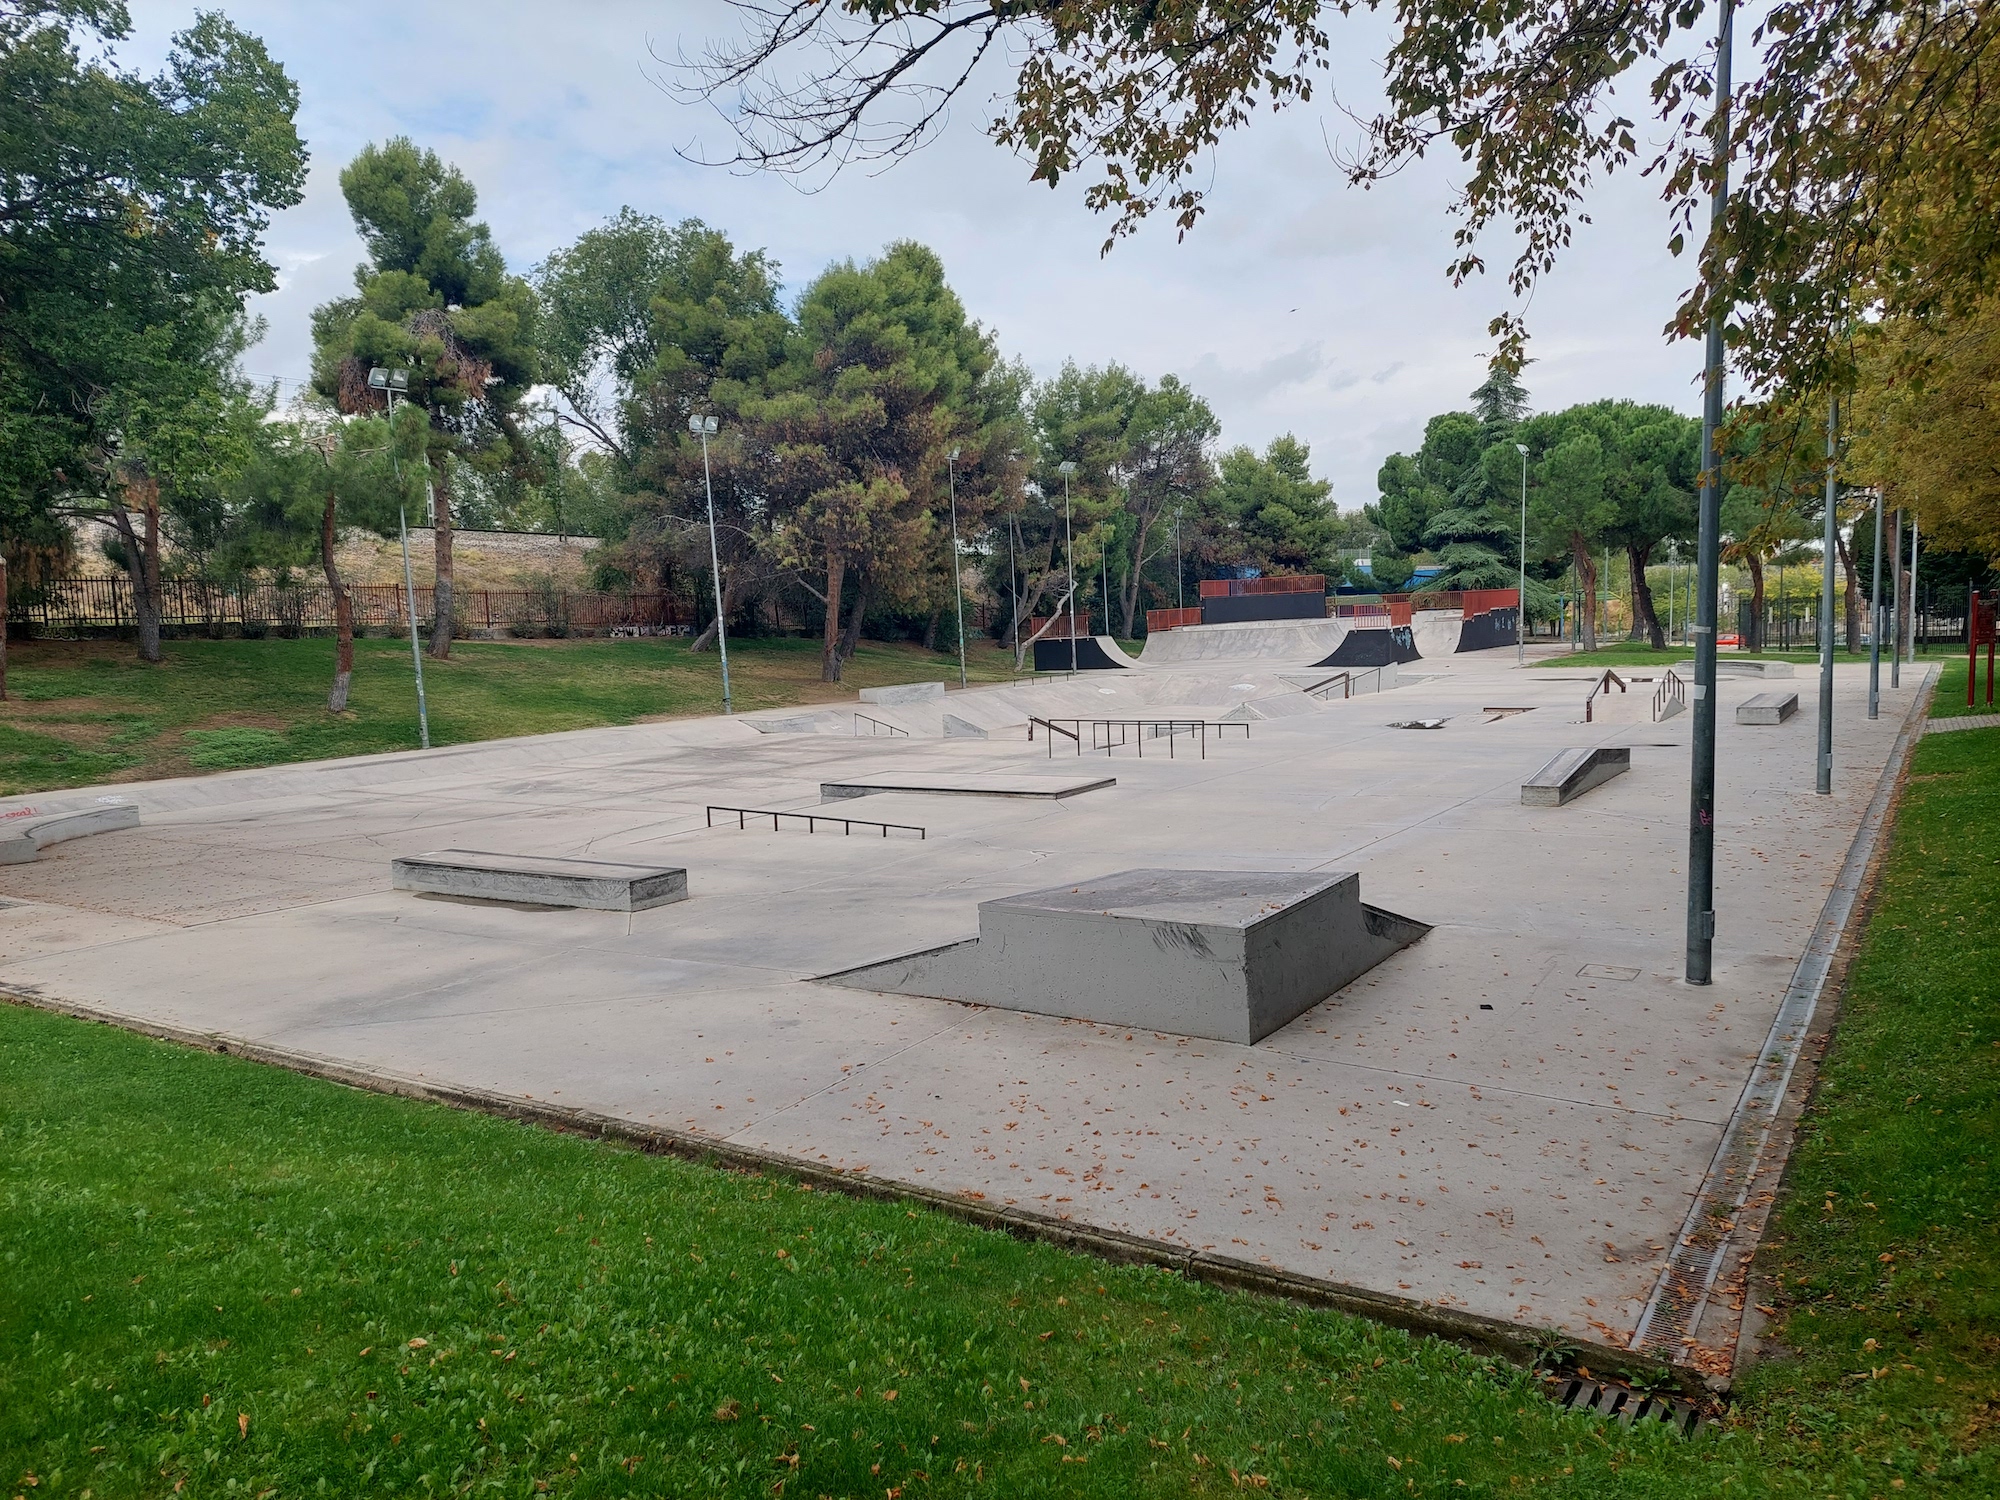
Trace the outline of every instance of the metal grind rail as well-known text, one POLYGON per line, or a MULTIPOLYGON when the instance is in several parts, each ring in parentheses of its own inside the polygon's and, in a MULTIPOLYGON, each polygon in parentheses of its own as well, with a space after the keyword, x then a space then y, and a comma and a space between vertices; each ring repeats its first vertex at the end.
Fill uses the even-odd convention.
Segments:
POLYGON ((1332 688, 1337 684, 1342 688, 1342 700, 1350 699, 1358 689, 1358 683, 1372 675, 1376 680, 1376 691, 1381 691, 1381 668, 1377 667, 1358 673, 1350 671, 1341 671, 1319 682, 1301 689, 1307 696, 1330 697, 1332 688))
POLYGON ((1601 693, 1607 693, 1614 684, 1621 693, 1628 691, 1627 684, 1612 670, 1606 669, 1596 681, 1586 699, 1585 708, 1585 723, 1593 722, 1594 699, 1601 693))
POLYGON ((855 721, 854 734, 858 737, 863 736, 862 723, 870 726, 866 733, 866 737, 910 737, 910 731, 899 726, 857 712, 852 715, 855 721))
POLYGON ((1655 692, 1651 707, 1652 721, 1659 722, 1685 709, 1685 686, 1681 678, 1669 667, 1655 692))
POLYGON ((921 826, 886 823, 821 814, 811 814, 787 811, 714 806, 708 806, 706 810, 707 826, 712 829, 716 812, 737 815, 740 829, 747 828, 748 819, 771 818, 774 833, 780 830, 780 819, 788 818, 805 821, 809 833, 816 832, 818 822, 841 825, 845 835, 851 836, 855 827, 880 829, 882 838, 887 838, 891 830, 916 833, 920 839, 927 839, 927 830, 921 826))
POLYGON ((1090 730, 1090 752, 1102 751, 1108 755, 1131 744, 1142 759, 1146 738, 1166 739, 1170 759, 1175 757, 1176 739, 1184 733, 1197 740, 1200 757, 1205 759, 1207 740, 1211 729, 1220 741, 1225 730, 1240 729, 1246 741, 1251 735, 1248 721, 1216 721, 1163 718, 1143 719, 1029 718, 1029 740, 1033 743, 1037 726, 1047 731, 1048 756, 1052 758, 1057 734, 1074 742, 1078 756, 1084 753, 1083 736, 1086 726, 1090 730))

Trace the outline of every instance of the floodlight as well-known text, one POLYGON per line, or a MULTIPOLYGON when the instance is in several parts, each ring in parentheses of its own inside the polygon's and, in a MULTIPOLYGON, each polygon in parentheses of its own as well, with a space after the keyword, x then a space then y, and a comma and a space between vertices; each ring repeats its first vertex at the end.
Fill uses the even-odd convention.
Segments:
POLYGON ((688 428, 691 434, 703 437, 714 436, 718 430, 718 419, 711 415, 700 415, 689 417, 688 428))
POLYGON ((1075 462, 1065 460, 1058 464, 1058 471, 1066 476, 1074 474, 1077 470, 1077 466, 1075 462))

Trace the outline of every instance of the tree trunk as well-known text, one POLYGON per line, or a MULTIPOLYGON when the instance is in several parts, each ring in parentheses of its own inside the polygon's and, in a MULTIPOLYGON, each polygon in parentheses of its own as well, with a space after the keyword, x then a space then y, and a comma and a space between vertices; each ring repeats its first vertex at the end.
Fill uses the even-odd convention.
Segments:
POLYGON ((335 555, 337 494, 329 488, 323 508, 320 532, 320 545, 322 565, 334 601, 336 630, 336 665, 332 689, 329 696, 329 711, 336 714, 345 712, 348 706, 353 668, 353 619, 351 597, 338 571, 335 555))
POLYGON ((715 618, 691 641, 686 649, 690 653, 704 652, 714 645, 718 631, 718 622, 734 616, 741 602, 739 598, 740 584, 736 578, 725 574, 722 592, 722 615, 715 618))
POLYGON ((853 656, 858 645, 871 589, 871 581, 868 570, 858 569, 847 622, 839 637, 839 651, 843 661, 853 656))
POLYGON ((935 652, 938 630, 944 611, 941 607, 934 610, 928 621, 922 640, 923 649, 935 652))
POLYGON ((1845 581, 1844 602, 1844 628, 1847 650, 1851 653, 1859 653, 1861 637, 1861 592, 1857 570, 1845 536, 1836 528, 1835 534, 1837 553, 1845 581))
POLYGON ((1650 547, 1627 546, 1632 583, 1634 607, 1631 640, 1647 639, 1654 650, 1664 650, 1666 645, 1664 632, 1658 619, 1651 590, 1646 576, 1650 547))
POLYGON ((0 701, 7 701, 8 587, 7 565, 4 550, 4 541, 0 541, 0 701))
POLYGON ((1745 562, 1751 573, 1753 585, 1750 625, 1747 638, 1743 643, 1743 648, 1752 652, 1761 653, 1764 645, 1765 580, 1763 559, 1753 551, 1746 555, 1745 562))
POLYGON ((1573 559, 1577 569, 1581 595, 1577 616, 1579 628, 1580 643, 1584 651, 1594 651, 1597 647, 1596 615, 1597 611, 1597 571, 1595 559, 1588 541, 1579 533, 1573 533, 1571 538, 1573 559))
POLYGON ((1141 578, 1146 557, 1146 544, 1154 516, 1147 515, 1140 518, 1133 554, 1133 566, 1128 570, 1123 591, 1125 623, 1124 639, 1134 639, 1141 578))
POLYGON ((840 623, 845 557, 837 551, 829 550, 825 596, 826 608, 823 638, 822 681, 836 684, 841 680, 840 623))
POLYGON ((453 532, 449 485, 440 482, 435 457, 432 461, 431 487, 434 503, 434 549, 435 563, 434 616, 428 653, 436 659, 445 660, 450 658, 453 635, 453 532))

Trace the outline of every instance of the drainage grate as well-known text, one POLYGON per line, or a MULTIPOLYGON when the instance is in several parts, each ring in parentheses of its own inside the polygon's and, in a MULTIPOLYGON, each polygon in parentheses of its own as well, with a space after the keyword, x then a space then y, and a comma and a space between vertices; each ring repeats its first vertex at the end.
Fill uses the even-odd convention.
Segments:
POLYGON ((1698 1429, 1713 1422, 1696 1403, 1687 1398, 1642 1392, 1621 1383, 1601 1381, 1576 1372, 1558 1372, 1544 1377, 1549 1398, 1567 1410, 1589 1413, 1627 1426, 1656 1421, 1672 1426, 1684 1436, 1693 1436, 1698 1429))
POLYGON ((1601 964, 1587 964, 1578 970, 1578 976, 1583 978, 1622 981, 1636 980, 1641 974, 1641 969, 1601 964))

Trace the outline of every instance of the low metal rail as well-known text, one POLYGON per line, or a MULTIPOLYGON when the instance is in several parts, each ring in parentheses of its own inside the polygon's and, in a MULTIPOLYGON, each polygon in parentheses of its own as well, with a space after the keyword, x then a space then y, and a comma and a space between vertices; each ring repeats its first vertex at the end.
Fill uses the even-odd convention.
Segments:
POLYGON ((1330 697, 1333 685, 1341 685, 1343 701, 1352 697, 1360 681, 1371 675, 1376 678, 1376 690, 1381 691, 1381 668, 1377 667, 1358 673, 1351 670, 1343 670, 1319 682, 1301 689, 1307 696, 1330 697))
POLYGON ((1659 722, 1684 708, 1685 702, 1685 692, 1683 680, 1669 667, 1654 694, 1651 707, 1652 722, 1659 722))
POLYGON ((713 827, 716 812, 738 816, 739 828, 747 828, 748 819, 771 818, 774 832, 779 831, 781 819, 788 818, 805 821, 809 833, 816 832, 818 822, 841 825, 845 835, 851 836, 854 827, 879 829, 883 838, 887 838, 891 830, 917 833, 920 839, 928 838, 926 829, 916 825, 904 825, 828 815, 762 809, 710 806, 706 808, 707 826, 713 827))
POLYGON ((1627 685, 1613 670, 1607 669, 1595 682, 1585 702, 1585 723, 1593 722, 1593 708, 1595 698, 1615 685, 1620 692, 1628 691, 1627 685))
POLYGON ((880 737, 885 734, 889 737, 910 737, 910 731, 899 726, 857 712, 852 715, 855 721, 854 734, 858 737, 863 734, 860 725, 864 723, 870 726, 866 737, 880 737))
POLYGON ((1200 757, 1205 759, 1207 739, 1212 730, 1220 741, 1225 730, 1240 729, 1247 741, 1251 725, 1246 721, 1215 721, 1163 718, 1141 719, 1029 718, 1029 740, 1033 743, 1037 726, 1047 731, 1048 755, 1052 758, 1057 734, 1073 741, 1078 755, 1084 754, 1083 736, 1086 726, 1090 730, 1090 752, 1102 751, 1108 755, 1131 744, 1142 759, 1146 738, 1166 739, 1170 759, 1175 757, 1176 739, 1184 733, 1198 741, 1200 757))

